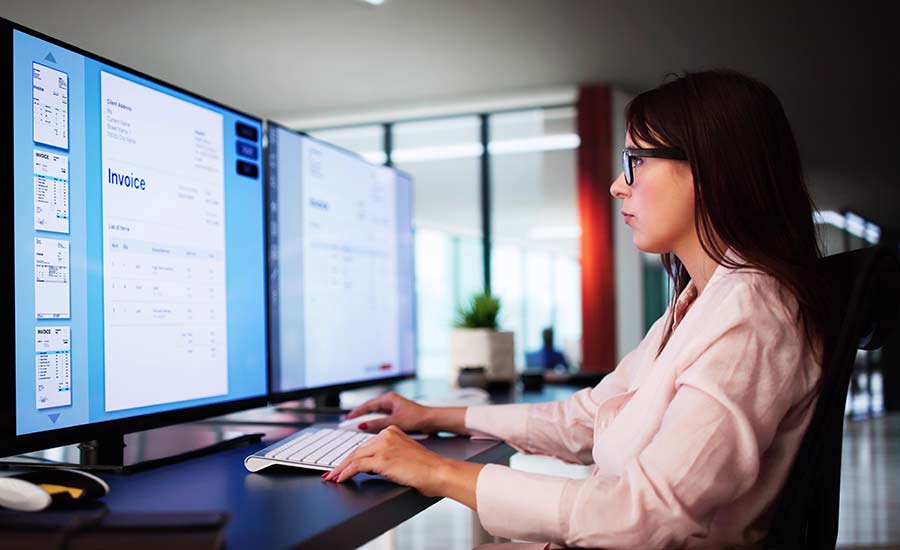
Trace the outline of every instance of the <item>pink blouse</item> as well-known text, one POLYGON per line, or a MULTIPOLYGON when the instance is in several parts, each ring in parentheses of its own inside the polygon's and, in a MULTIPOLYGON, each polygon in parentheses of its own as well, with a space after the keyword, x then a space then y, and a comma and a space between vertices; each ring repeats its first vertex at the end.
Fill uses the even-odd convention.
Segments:
POLYGON ((699 297, 692 283, 679 297, 676 307, 676 329, 659 357, 655 354, 661 341, 665 316, 656 322, 638 347, 595 387, 584 389, 559 402, 469 407, 465 425, 475 436, 502 439, 520 451, 554 456, 569 462, 594 465, 592 477, 578 480, 523 472, 499 465, 487 465, 478 476, 476 493, 478 512, 484 529, 496 536, 581 547, 626 548, 690 547, 751 544, 763 538, 771 519, 770 514, 813 412, 820 373, 820 351, 810 349, 796 320, 796 301, 773 278, 757 271, 733 270, 720 265, 699 297))

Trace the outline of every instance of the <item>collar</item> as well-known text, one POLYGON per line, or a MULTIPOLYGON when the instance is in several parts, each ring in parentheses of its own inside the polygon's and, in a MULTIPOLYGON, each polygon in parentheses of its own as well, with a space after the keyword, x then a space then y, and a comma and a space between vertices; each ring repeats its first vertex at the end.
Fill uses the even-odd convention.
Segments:
MULTIPOLYGON (((688 283, 684 290, 679 294, 675 304, 673 320, 673 331, 684 317, 690 307, 699 296, 697 288, 692 278, 688 283)), ((719 263, 706 285, 707 288, 724 275, 735 270, 719 263)), ((738 263, 745 263, 741 257, 729 247, 724 254, 725 259, 738 263)))
POLYGON ((673 317, 673 330, 678 326, 691 305, 697 299, 698 293, 697 288, 692 279, 676 300, 673 317))

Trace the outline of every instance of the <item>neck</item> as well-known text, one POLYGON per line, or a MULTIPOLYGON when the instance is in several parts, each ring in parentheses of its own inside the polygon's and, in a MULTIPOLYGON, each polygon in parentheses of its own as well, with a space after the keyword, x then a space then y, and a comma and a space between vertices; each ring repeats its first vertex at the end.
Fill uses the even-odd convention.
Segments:
POLYGON ((691 278, 697 290, 698 294, 702 293, 712 275, 718 266, 718 263, 705 252, 701 246, 697 238, 688 243, 674 252, 684 266, 691 278))

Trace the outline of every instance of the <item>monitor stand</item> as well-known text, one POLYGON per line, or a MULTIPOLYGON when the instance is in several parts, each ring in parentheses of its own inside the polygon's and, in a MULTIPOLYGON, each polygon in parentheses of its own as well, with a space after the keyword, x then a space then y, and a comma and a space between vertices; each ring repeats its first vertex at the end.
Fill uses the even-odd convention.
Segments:
POLYGON ((367 385, 350 389, 338 390, 317 390, 314 396, 298 401, 288 402, 275 407, 276 412, 299 413, 309 413, 321 415, 339 415, 347 413, 359 405, 392 389, 401 392, 397 385, 393 384, 389 385, 385 383, 373 383, 367 385), (344 400, 340 399, 343 394, 344 400))
POLYGON ((340 391, 325 391, 317 394, 313 397, 291 403, 278 406, 274 409, 278 412, 301 413, 308 413, 328 415, 338 415, 347 413, 351 409, 345 409, 341 408, 340 391))
POLYGON ((0 459, 0 468, 71 468, 124 473, 162 465, 234 447, 259 442, 264 434, 239 432, 219 426, 196 424, 185 424, 105 438, 28 454, 0 459))

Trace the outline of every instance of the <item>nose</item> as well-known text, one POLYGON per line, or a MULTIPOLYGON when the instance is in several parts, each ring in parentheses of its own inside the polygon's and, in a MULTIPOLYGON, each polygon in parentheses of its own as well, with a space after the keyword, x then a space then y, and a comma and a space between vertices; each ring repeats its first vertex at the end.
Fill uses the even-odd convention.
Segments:
POLYGON ((614 198, 623 199, 630 196, 631 189, 625 181, 624 172, 620 172, 617 178, 613 182, 610 187, 610 193, 614 198))

